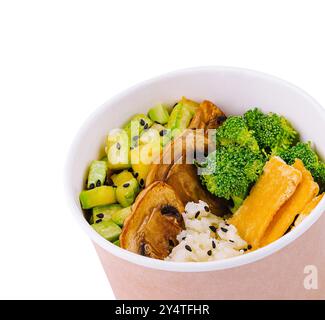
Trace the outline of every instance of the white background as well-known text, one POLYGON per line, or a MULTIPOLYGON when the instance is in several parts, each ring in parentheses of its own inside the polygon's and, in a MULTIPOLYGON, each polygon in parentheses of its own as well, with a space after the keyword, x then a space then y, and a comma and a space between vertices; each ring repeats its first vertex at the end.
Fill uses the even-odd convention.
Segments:
POLYGON ((324 1, 275 0, 271 1, 215 1, 166 0, 162 1, 123 0, 115 1, 31 1, 0 0, 0 109, 1 169, 0 198, 1 204, 0 241, 0 298, 83 298, 114 299, 113 294, 90 242, 71 216, 65 199, 62 176, 68 148, 77 130, 90 113, 114 94, 139 81, 180 68, 207 65, 239 66, 267 72, 290 81, 304 89, 325 106, 325 55, 324 34, 325 30, 324 1))

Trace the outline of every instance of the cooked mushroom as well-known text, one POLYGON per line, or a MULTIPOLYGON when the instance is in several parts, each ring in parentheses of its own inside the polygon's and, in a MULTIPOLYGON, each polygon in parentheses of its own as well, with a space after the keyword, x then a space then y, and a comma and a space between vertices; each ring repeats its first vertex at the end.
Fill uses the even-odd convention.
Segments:
POLYGON ((226 117, 222 110, 215 105, 211 102, 207 100, 206 100, 201 103, 192 120, 189 126, 189 128, 194 129, 205 129, 205 130, 218 128, 226 119, 226 117))
POLYGON ((221 199, 216 197, 207 191, 201 184, 199 180, 199 176, 197 174, 197 169, 194 165, 188 164, 174 164, 170 170, 166 179, 167 184, 174 188, 175 191, 183 203, 184 204, 191 201, 196 202, 200 200, 204 201, 208 204, 211 211, 212 212, 217 215, 224 215, 230 212, 228 209, 225 202, 221 199))
POLYGON ((197 202, 201 200, 205 201, 210 207, 212 212, 218 215, 223 215, 230 212, 222 199, 216 197, 208 192, 201 184, 198 176, 197 169, 193 164, 194 160, 200 157, 197 153, 203 154, 208 150, 212 151, 214 145, 205 137, 203 133, 197 132, 193 130, 186 130, 181 136, 177 138, 165 148, 160 158, 160 164, 152 164, 145 184, 148 186, 157 181, 164 181, 172 186, 184 205, 188 202, 192 201, 197 202), (164 161, 168 163, 163 163, 164 161))
POLYGON ((184 210, 184 206, 172 187, 163 182, 156 182, 151 185, 140 193, 132 208, 132 213, 125 222, 122 233, 120 236, 120 243, 121 247, 130 251, 153 258, 162 259, 168 256, 171 250, 177 243, 176 237, 184 227, 183 220, 181 214, 184 210))
POLYGON ((160 159, 151 165, 149 172, 146 179, 146 186, 150 185, 156 181, 164 181, 167 177, 168 173, 172 166, 176 163, 180 164, 193 163, 194 159, 198 159, 204 156, 205 153, 214 151, 215 145, 205 137, 203 132, 192 130, 185 130, 181 135, 174 140, 169 143, 164 149, 162 154, 160 155, 160 159))

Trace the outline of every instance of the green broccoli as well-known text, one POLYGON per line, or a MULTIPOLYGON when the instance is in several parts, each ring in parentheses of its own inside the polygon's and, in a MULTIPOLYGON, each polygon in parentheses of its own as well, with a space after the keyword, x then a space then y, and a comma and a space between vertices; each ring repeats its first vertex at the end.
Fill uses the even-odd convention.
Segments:
POLYGON ((298 134, 285 117, 272 113, 266 114, 262 113, 259 109, 255 108, 248 111, 244 114, 244 118, 249 129, 253 131, 253 134, 257 141, 260 148, 264 152, 268 155, 275 155, 282 151, 287 149, 293 145, 297 142, 299 137, 298 134))
POLYGON ((317 183, 318 183, 322 192, 325 188, 325 163, 321 162, 318 156, 311 146, 311 142, 305 143, 299 142, 294 146, 290 148, 279 153, 279 156, 286 162, 291 165, 295 162, 295 159, 301 159, 305 166, 311 173, 317 183))
POLYGON ((253 184, 259 177, 266 161, 265 157, 260 152, 253 152, 248 146, 239 146, 235 144, 227 144, 229 145, 219 147, 213 153, 209 154, 204 165, 204 169, 201 176, 201 180, 211 194, 233 201, 233 207, 230 209, 234 212, 238 209, 248 194, 253 184))
POLYGON ((216 139, 217 145, 221 146, 225 146, 234 143, 240 146, 246 146, 255 152, 259 152, 259 147, 256 140, 251 132, 248 128, 244 119, 240 116, 231 116, 225 121, 221 127, 219 127, 216 133, 216 139))
POLYGON ((325 192, 325 163, 323 162, 319 162, 319 166, 316 171, 315 174, 315 179, 319 185, 320 187, 320 192, 325 192))

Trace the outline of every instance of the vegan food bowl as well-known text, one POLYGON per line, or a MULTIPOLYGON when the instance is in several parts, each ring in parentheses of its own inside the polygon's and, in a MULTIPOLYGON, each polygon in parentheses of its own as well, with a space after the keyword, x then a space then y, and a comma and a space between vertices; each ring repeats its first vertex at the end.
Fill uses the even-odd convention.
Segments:
MULTIPOLYGON (((251 71, 232 68, 200 68, 176 72, 135 86, 109 102, 93 114, 81 130, 71 150, 67 171, 69 190, 77 217, 94 242, 106 269, 103 254, 131 265, 135 263, 143 267, 171 271, 197 272, 219 270, 251 264, 276 252, 300 236, 319 219, 324 209, 323 193, 325 188, 325 166, 321 159, 324 154, 324 143, 320 135, 325 122, 324 111, 313 99, 293 86, 272 77, 251 71)), ((108 275, 117 267, 112 264, 108 275)))

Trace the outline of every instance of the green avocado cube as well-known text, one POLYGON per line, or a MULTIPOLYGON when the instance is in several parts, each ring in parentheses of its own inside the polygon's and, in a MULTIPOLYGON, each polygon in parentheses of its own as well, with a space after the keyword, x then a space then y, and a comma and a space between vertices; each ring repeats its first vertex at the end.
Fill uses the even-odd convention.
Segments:
POLYGON ((149 110, 148 115, 150 118, 152 120, 156 122, 161 124, 165 124, 168 122, 169 118, 169 114, 167 108, 162 104, 157 104, 157 105, 149 110))
POLYGON ((122 230, 118 225, 113 222, 114 221, 108 220, 110 221, 103 221, 96 223, 95 222, 92 226, 95 231, 107 240, 113 242, 117 240, 118 240, 120 233, 121 235, 122 230))
POLYGON ((115 186, 119 186, 125 183, 133 178, 134 178, 132 174, 132 173, 127 170, 123 170, 123 171, 117 174, 113 174, 111 177, 111 179, 113 182, 115 186))
POLYGON ((134 178, 132 178, 132 179, 117 187, 116 190, 116 198, 119 203, 124 207, 127 207, 134 203, 136 197, 139 192, 139 186, 138 181, 134 178))
POLYGON ((120 170, 125 169, 130 167, 129 154, 129 148, 130 148, 128 135, 126 131, 122 129, 115 129, 111 130, 107 138, 106 146, 107 160, 107 165, 109 169, 116 170, 120 170))
POLYGON ((107 161, 103 161, 93 160, 90 166, 87 183, 87 189, 91 189, 95 187, 98 187, 104 184, 107 173, 107 161))
POLYGON ((79 197, 80 199, 81 205, 83 209, 89 209, 98 206, 116 203, 116 189, 111 186, 102 186, 89 190, 85 190, 81 192, 79 197))
POLYGON ((111 220, 112 216, 113 213, 123 208, 120 204, 114 203, 116 204, 111 204, 107 205, 94 207, 92 210, 92 216, 93 222, 97 221, 98 219, 107 220, 111 220))
POLYGON ((139 142, 138 141, 140 136, 143 131, 148 129, 153 125, 153 121, 143 114, 137 114, 125 125, 123 129, 125 130, 128 136, 129 140, 130 147, 133 148, 137 146, 139 142))
POLYGON ((112 215, 112 221, 116 223, 117 224, 122 227, 126 218, 131 214, 131 206, 115 211, 112 215))

